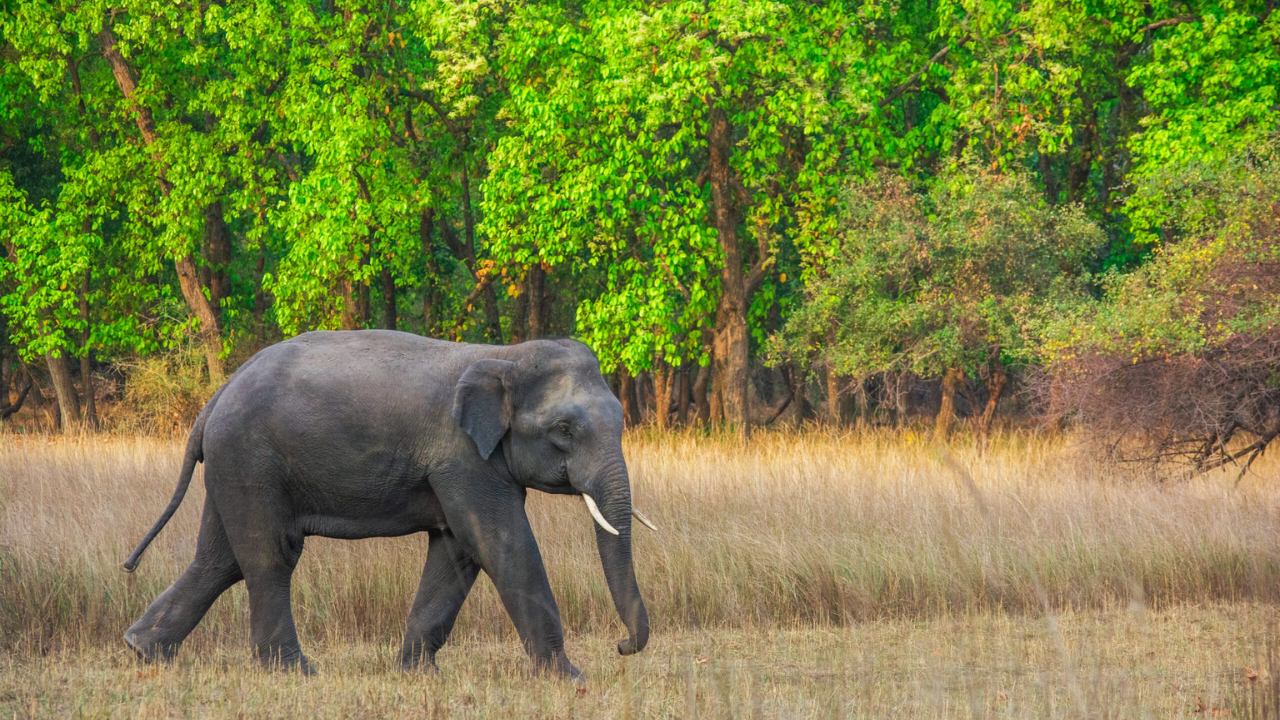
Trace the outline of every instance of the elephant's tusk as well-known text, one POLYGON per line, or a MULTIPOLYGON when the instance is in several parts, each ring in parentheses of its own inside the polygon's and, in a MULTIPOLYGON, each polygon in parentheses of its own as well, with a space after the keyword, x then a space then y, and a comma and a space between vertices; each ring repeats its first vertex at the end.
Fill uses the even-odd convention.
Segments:
POLYGON ((619 531, 606 521, 595 502, 590 495, 583 493, 583 497, 590 512, 595 521, 606 531, 614 535, 619 535, 619 531))
POLYGON ((658 532, 658 528, 646 517, 633 505, 632 508, 632 513, 640 522, 653 531, 658 532))

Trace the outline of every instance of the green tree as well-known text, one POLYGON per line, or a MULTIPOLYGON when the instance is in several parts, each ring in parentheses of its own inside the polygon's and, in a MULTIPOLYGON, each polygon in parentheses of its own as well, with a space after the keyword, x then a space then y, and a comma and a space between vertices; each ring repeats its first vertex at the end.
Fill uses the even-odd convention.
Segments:
POLYGON ((774 356, 803 358, 826 365, 831 371, 862 378, 875 373, 909 371, 920 375, 943 378, 943 404, 937 419, 938 432, 946 434, 954 416, 954 398, 959 382, 986 365, 991 379, 989 403, 981 423, 989 423, 1005 383, 1005 364, 1036 360, 1044 314, 1082 298, 1083 267, 1088 256, 1106 243, 1101 231, 1075 206, 1049 207, 1024 174, 994 174, 967 165, 940 179, 928 193, 917 192, 902 178, 890 174, 849 185, 840 210, 842 224, 831 255, 809 279, 804 304, 792 314, 784 331, 774 338, 774 356))
POLYGON ((507 63, 512 133, 498 142, 486 191, 486 220, 497 258, 516 265, 575 263, 601 272, 581 274, 600 285, 579 307, 578 329, 609 367, 622 366, 633 372, 667 363, 712 362, 721 417, 745 432, 748 422, 748 367, 752 334, 783 290, 778 259, 793 257, 801 216, 822 213, 848 163, 863 169, 884 155, 883 109, 929 67, 929 54, 918 57, 908 23, 895 23, 893 9, 827 4, 681 2, 677 3, 609 2, 533 6, 512 26, 507 63), (892 42, 867 48, 880 32, 892 42))

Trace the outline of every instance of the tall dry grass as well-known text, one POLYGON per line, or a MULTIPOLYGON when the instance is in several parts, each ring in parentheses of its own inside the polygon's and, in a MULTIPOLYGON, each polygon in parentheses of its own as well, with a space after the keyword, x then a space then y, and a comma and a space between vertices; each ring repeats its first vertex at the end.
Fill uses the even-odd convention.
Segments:
MULTIPOLYGON (((936 449, 913 434, 760 434, 747 443, 688 435, 631 434, 625 442, 636 502, 662 528, 659 534, 636 528, 637 570, 657 634, 687 628, 784 628, 844 625, 870 619, 915 619, 992 611, 1040 613, 1044 608, 1168 607, 1178 603, 1274 599, 1280 584, 1280 522, 1275 463, 1262 463, 1239 485, 1227 474, 1174 483, 1147 482, 1117 475, 1073 448, 1070 440, 1014 435, 998 439, 984 451, 961 443, 936 449)), ((200 480, 133 576, 118 567, 168 501, 180 463, 181 441, 105 438, 62 440, 0 434, 0 646, 22 653, 117 643, 124 630, 191 560, 203 493, 200 480)), ((295 579, 295 609, 304 645, 329 639, 392 642, 399 638, 425 555, 426 536, 352 542, 310 538, 295 579)), ((575 499, 532 494, 528 509, 569 632, 620 632, 599 565, 590 518, 575 499)), ((456 632, 462 641, 514 634, 491 586, 482 579, 463 610, 456 632)), ((247 597, 240 585, 217 603, 190 642, 242 641, 247 633, 247 597)))

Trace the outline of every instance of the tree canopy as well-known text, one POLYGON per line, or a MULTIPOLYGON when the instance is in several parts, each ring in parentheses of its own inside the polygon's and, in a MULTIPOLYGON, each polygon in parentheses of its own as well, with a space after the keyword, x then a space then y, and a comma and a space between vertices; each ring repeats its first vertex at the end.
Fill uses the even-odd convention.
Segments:
POLYGON ((1089 303, 1117 303, 1130 274, 1153 273, 1181 232, 1185 196, 1159 181, 1169 169, 1225 164, 1271 142, 1280 121, 1280 18, 1269 0, 976 1, 470 0, 293 0, 219 4, 145 0, 0 0, 0 304, 4 334, 1 381, 11 386, 19 363, 49 375, 67 420, 92 398, 90 374, 102 364, 198 346, 213 380, 262 345, 310 329, 386 327, 462 341, 507 342, 570 334, 593 346, 627 406, 637 391, 659 415, 725 421, 741 429, 777 417, 813 374, 831 372, 847 383, 906 369, 917 376, 991 377, 992 361, 1042 364, 1052 359, 1046 319, 1104 317, 1089 303))

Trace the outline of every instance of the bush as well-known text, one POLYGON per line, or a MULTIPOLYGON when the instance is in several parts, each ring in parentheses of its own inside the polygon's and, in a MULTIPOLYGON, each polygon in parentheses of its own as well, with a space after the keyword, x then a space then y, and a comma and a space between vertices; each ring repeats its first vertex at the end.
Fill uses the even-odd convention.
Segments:
POLYGON ((125 379, 121 402, 113 418, 113 425, 122 430, 155 435, 163 435, 186 432, 219 385, 210 381, 205 371, 206 365, 204 354, 199 348, 192 346, 173 352, 120 363, 125 379))
POLYGON ((1054 415, 1077 417, 1083 428, 1128 459, 1186 460, 1201 471, 1239 462, 1242 474, 1280 432, 1280 241, 1280 155, 1275 145, 1216 165, 1194 164, 1168 169, 1144 181, 1137 193, 1161 198, 1169 213, 1151 260, 1132 274, 1106 276, 1104 299, 1058 325, 1052 344, 1048 396, 1054 415))

